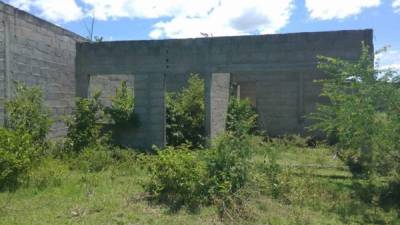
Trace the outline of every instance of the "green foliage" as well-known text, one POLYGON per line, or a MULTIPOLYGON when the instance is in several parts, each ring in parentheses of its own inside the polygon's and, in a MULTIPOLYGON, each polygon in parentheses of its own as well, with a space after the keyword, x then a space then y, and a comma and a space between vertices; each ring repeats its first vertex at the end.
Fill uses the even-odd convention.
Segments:
POLYGON ((207 172, 204 162, 198 159, 198 157, 185 146, 181 146, 177 148, 169 147, 163 150, 158 150, 155 158, 148 163, 148 168, 151 175, 150 182, 146 184, 146 189, 154 198, 160 202, 168 204, 173 209, 178 209, 182 206, 186 206, 192 210, 198 208, 203 201, 204 203, 204 195, 205 183, 207 172))
MULTIPOLYGON (((194 148, 203 146, 205 141, 205 131, 204 122, 205 118, 204 97, 204 81, 197 74, 192 74, 189 78, 187 87, 176 93, 167 93, 166 99, 167 119, 167 125, 166 129, 167 143, 172 146, 178 146, 182 144, 188 144, 193 146, 194 148)), ((227 131, 228 131, 240 136, 255 133, 257 126, 257 115, 256 111, 249 100, 239 100, 235 98, 230 98, 227 115, 227 131)))
POLYGON ((225 208, 233 207, 236 203, 237 198, 235 197, 238 192, 247 182, 250 169, 251 148, 254 147, 249 136, 243 136, 241 140, 236 138, 230 134, 226 134, 218 139, 215 143, 212 149, 195 152, 190 151, 188 146, 184 145, 175 148, 170 146, 164 150, 158 150, 157 155, 153 160, 149 160, 148 166, 151 177, 150 182, 146 184, 146 190, 159 201, 170 205, 173 209, 177 209, 181 206, 185 205, 190 209, 196 209, 202 204, 216 203, 218 207, 225 208))
POLYGON ((271 195, 275 198, 277 198, 281 196, 283 191, 282 190, 282 186, 283 186, 279 176, 281 174, 282 170, 281 166, 277 163, 277 154, 276 149, 271 146, 270 147, 266 155, 265 164, 265 172, 267 176, 270 187, 271 195))
POLYGON ((15 87, 16 89, 14 98, 6 103, 7 121, 7 127, 21 134, 29 134, 36 143, 44 144, 45 139, 47 134, 52 123, 51 119, 49 118, 50 114, 43 102, 43 98, 41 89, 37 86, 33 87, 28 87, 24 84, 16 82, 15 87))
POLYGON ((39 164, 30 170, 29 175, 29 179, 28 186, 33 187, 37 189, 42 191, 50 187, 58 187, 62 185, 64 177, 69 173, 68 167, 61 161, 54 159, 50 157, 45 158, 41 159, 39 164))
POLYGON ((254 134, 256 130, 257 126, 257 118, 258 116, 255 109, 251 104, 250 100, 246 99, 242 100, 236 99, 238 98, 231 97, 229 101, 227 116, 226 126, 226 130, 232 132, 236 135, 241 136, 247 134, 254 134))
POLYGON ((400 151, 400 87, 390 81, 393 75, 391 71, 378 71, 373 68, 373 58, 369 53, 368 47, 363 46, 362 53, 358 61, 354 63, 338 59, 326 57, 320 57, 319 68, 330 78, 320 81, 323 86, 322 95, 329 99, 330 103, 326 105, 318 105, 318 112, 309 117, 317 122, 311 129, 321 130, 329 136, 333 136, 337 139, 338 155, 348 164, 354 175, 361 175, 366 176, 376 173, 386 175, 392 172, 398 173, 399 169, 400 151))
POLYGON ((0 189, 13 189, 24 181, 28 172, 41 153, 46 141, 46 136, 52 123, 49 117, 49 112, 43 103, 42 92, 39 87, 28 87, 21 83, 16 83, 16 88, 15 97, 6 103, 7 121, 7 129, 0 128, 0 189))
MULTIPOLYGON (((85 170, 68 170, 71 161, 45 158, 31 170, 29 184, 11 192, 0 192, 0 225, 35 224, 63 224, 67 223, 100 224, 116 223, 129 224, 133 220, 139 224, 175 224, 179 225, 210 224, 330 224, 334 225, 349 224, 398 224, 400 220, 398 208, 380 205, 381 200, 374 197, 383 193, 390 200, 398 204, 392 196, 393 191, 400 190, 394 183, 384 192, 368 194, 368 198, 360 200, 355 192, 350 172, 337 157, 333 157, 332 153, 335 149, 329 146, 313 148, 313 149, 294 146, 288 147, 286 143, 271 142, 263 144, 253 154, 248 182, 239 191, 229 196, 230 202, 241 199, 240 203, 231 209, 221 201, 207 202, 195 213, 185 210, 173 213, 162 206, 151 204, 147 201, 148 195, 143 192, 142 182, 146 182, 151 178, 135 159, 135 155, 126 150, 121 154, 117 151, 112 150, 112 157, 117 159, 112 165, 95 173, 89 173, 85 170), (275 148, 276 163, 282 168, 276 179, 283 185, 277 198, 273 198, 265 168, 270 164, 270 160, 265 158, 266 150, 270 151, 270 144, 275 148), (217 217, 220 209, 225 211, 225 217, 217 217), (125 161, 132 157, 134 161, 125 161)), ((200 160, 205 160, 206 151, 190 151, 200 160)), ((147 155, 142 159, 150 163, 158 155, 147 155)), ((378 180, 379 189, 391 180, 382 177, 382 181, 378 180)), ((359 180, 366 189, 370 184, 364 180, 359 180)))
POLYGON ((126 81, 122 81, 120 87, 116 89, 115 95, 112 99, 112 103, 111 107, 105 107, 105 113, 108 114, 113 121, 117 126, 132 126, 138 121, 134 112, 134 98, 132 89, 129 88, 126 81))
POLYGON ((212 198, 227 199, 231 195, 236 192, 244 186, 248 180, 249 172, 251 164, 250 163, 250 159, 252 155, 252 147, 251 138, 248 136, 244 136, 240 138, 236 138, 233 134, 229 133, 223 135, 217 139, 214 145, 209 151, 205 158, 207 165, 209 181, 208 183, 209 187, 209 193, 212 198))
POLYGON ((166 98, 166 112, 167 117, 166 120, 167 124, 166 129, 166 136, 168 145, 177 146, 188 143, 196 147, 202 146, 204 144, 205 134, 204 119, 205 119, 204 96, 204 82, 198 75, 192 74, 188 81, 188 86, 179 92, 177 93, 167 93, 166 98))
POLYGON ((75 109, 73 113, 71 118, 66 121, 68 128, 66 144, 66 150, 73 152, 78 153, 87 147, 90 147, 96 145, 103 144, 106 140, 101 134, 101 130, 102 126, 100 122, 104 119, 103 106, 100 101, 100 93, 98 92, 91 99, 87 98, 77 99, 75 105, 75 109))
POLYGON ((17 186, 26 178, 26 174, 32 166, 39 152, 40 148, 35 145, 35 143, 30 135, 26 133, 20 133, 16 131, 8 130, 0 127, 0 189, 13 189, 17 186))
POLYGON ((70 159, 70 164, 72 169, 78 169, 87 172, 98 172, 104 170, 108 168, 116 162, 115 158, 113 157, 113 153, 109 146, 99 145, 90 145, 92 146, 85 147, 79 155, 70 159))

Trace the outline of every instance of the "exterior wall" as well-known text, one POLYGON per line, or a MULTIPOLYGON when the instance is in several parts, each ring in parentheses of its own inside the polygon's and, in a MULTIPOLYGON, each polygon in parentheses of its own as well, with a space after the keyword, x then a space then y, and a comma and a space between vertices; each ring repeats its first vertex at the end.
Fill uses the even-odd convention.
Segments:
POLYGON ((115 96, 117 88, 118 88, 122 85, 121 84, 122 80, 127 82, 127 87, 131 89, 132 91, 134 88, 134 76, 132 75, 125 74, 121 75, 114 74, 110 75, 94 75, 90 76, 89 91, 89 96, 91 96, 96 92, 101 90, 101 94, 100 99, 105 106, 111 106, 111 99, 115 96))
MULTIPOLYGON (((0 3, 1 32, 0 37, 0 92, 3 97, 7 94, 12 95, 13 91, 13 81, 22 81, 28 85, 40 85, 43 89, 46 102, 54 115, 55 123, 51 131, 51 137, 57 137, 62 136, 65 132, 65 126, 61 121, 60 117, 71 112, 73 106, 75 94, 75 68, 76 42, 84 41, 85 39, 73 33, 3 3, 0 3)), ((4 105, 0 99, 0 120, 4 121, 4 105)))
POLYGON ((247 36, 169 40, 124 41, 97 43, 86 43, 78 44, 77 70, 79 71, 77 77, 77 95, 87 95, 88 75, 97 73, 110 74, 118 73, 139 74, 148 73, 164 75, 166 80, 166 89, 170 91, 179 89, 185 85, 189 73, 198 73, 204 77, 214 73, 230 73, 232 82, 254 87, 255 92, 251 93, 247 90, 248 94, 255 95, 255 102, 259 115, 259 125, 271 135, 280 135, 288 133, 304 133, 305 127, 311 122, 304 119, 304 115, 315 110, 316 103, 325 101, 319 95, 321 87, 312 81, 325 76, 316 69, 317 61, 317 55, 336 57, 349 60, 355 60, 360 56, 362 40, 369 46, 373 46, 373 37, 372 30, 351 30, 345 31, 301 33, 247 36))
POLYGON ((5 46, 6 40, 6 36, 5 31, 6 33, 5 27, 5 23, 1 22, 3 23, 0 23, 0 126, 4 125, 5 119, 4 105, 6 98, 6 57, 5 59, 6 51, 6 44, 5 46))

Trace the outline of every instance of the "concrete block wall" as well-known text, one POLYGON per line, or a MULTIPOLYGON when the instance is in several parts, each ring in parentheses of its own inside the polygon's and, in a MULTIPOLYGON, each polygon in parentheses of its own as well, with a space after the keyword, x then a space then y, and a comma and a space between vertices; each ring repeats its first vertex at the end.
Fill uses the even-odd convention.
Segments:
MULTIPOLYGON (((138 108, 144 124, 136 138, 129 134, 126 140, 131 144, 134 137, 145 145, 165 143, 165 120, 164 91, 176 91, 185 86, 190 73, 198 73, 206 79, 213 73, 230 73, 231 82, 243 86, 243 96, 249 96, 258 109, 260 127, 266 130, 270 135, 279 135, 289 133, 304 133, 304 128, 311 122, 304 119, 305 115, 315 110, 316 103, 327 101, 319 96, 321 87, 312 81, 325 75, 316 69, 318 54, 350 60, 356 60, 360 54, 362 41, 373 48, 373 30, 355 30, 248 36, 138 41, 124 41, 93 43, 85 43, 85 39, 73 33, 0 2, 0 124, 4 123, 4 101, 13 94, 12 80, 21 80, 30 85, 39 85, 43 87, 45 98, 54 115, 56 122, 52 129, 51 136, 56 137, 65 134, 65 126, 58 118, 73 111, 74 96, 87 97, 90 91, 90 77, 98 75, 134 75, 135 94, 138 108)), ((105 87, 108 82, 110 88, 107 92, 114 89, 112 76, 99 81, 105 87)))
MULTIPOLYGON (((53 137, 58 137, 64 135, 66 130, 65 126, 61 121, 60 117, 71 112, 73 106, 75 94, 75 68, 76 42, 85 41, 85 39, 71 32, 3 3, 0 3, 0 17, 1 21, 0 30, 3 30, 0 35, 0 80, 6 78, 4 82, 1 82, 0 93, 12 95, 14 92, 13 85, 13 81, 22 81, 28 85, 40 85, 43 90, 46 103, 50 108, 54 117, 55 122, 50 135, 53 137), (3 56, 7 60, 1 60, 3 56), (5 66, 6 70, 1 70, 5 66)), ((0 120, 3 116, 4 106, 0 101, 0 120)))
POLYGON ((5 71, 6 73, 6 47, 5 42, 6 44, 5 23, 1 21, 0 26, 0 126, 4 125, 5 119, 4 102, 5 104, 7 94, 6 91, 6 86, 7 80, 6 82, 7 77, 5 71))
POLYGON ((190 73, 198 73, 205 78, 213 73, 230 73, 232 82, 244 85, 253 90, 252 95, 259 114, 259 126, 272 136, 290 133, 304 133, 305 127, 310 122, 303 118, 308 113, 314 111, 317 103, 325 101, 319 97, 321 87, 313 82, 316 79, 324 78, 324 74, 316 69, 317 63, 317 55, 336 57, 348 60, 356 60, 361 52, 361 42, 373 47, 373 35, 372 30, 350 30, 344 31, 319 32, 229 37, 202 38, 171 40, 123 41, 97 43, 86 43, 78 44, 77 70, 83 75, 78 78, 77 89, 79 93, 85 94, 85 86, 88 81, 87 74, 95 74, 100 71, 104 73, 130 73, 135 74, 146 73, 165 74, 166 90, 178 90, 184 86, 190 73))
POLYGON ((134 87, 134 75, 124 74, 119 75, 115 74, 110 74, 112 75, 91 75, 90 77, 89 90, 89 96, 93 96, 94 92, 101 91, 100 101, 106 106, 111 106, 111 99, 115 96, 117 88, 121 87, 121 85, 122 80, 127 82, 127 87, 133 91, 134 87))

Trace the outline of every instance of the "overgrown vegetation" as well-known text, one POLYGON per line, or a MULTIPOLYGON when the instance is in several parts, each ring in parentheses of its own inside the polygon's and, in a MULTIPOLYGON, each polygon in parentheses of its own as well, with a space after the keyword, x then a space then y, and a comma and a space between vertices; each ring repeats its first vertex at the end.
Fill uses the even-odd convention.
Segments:
POLYGON ((65 145, 67 151, 71 152, 78 153, 82 151, 88 147, 98 146, 102 144, 106 144, 106 142, 102 136, 101 131, 102 126, 101 121, 104 120, 104 107, 100 101, 100 92, 96 92, 92 98, 83 98, 77 99, 75 105, 75 109, 71 117, 66 120, 66 123, 68 127, 67 137, 65 145))
MULTIPOLYGON (((178 92, 173 92, 167 93, 166 100, 166 112, 167 117, 166 122, 167 126, 166 128, 167 144, 173 146, 179 146, 183 144, 190 145, 194 148, 204 146, 205 136, 205 127, 204 84, 204 80, 200 78, 198 74, 191 74, 189 78, 187 87, 178 92)), ((238 99, 232 96, 229 101, 228 108, 226 130, 237 135, 255 134, 257 126, 257 114, 250 101, 246 99, 238 99)))
POLYGON ((13 99, 9 101, 5 104, 7 116, 7 128, 21 134, 29 134, 34 141, 39 144, 43 144, 52 123, 49 111, 46 107, 43 102, 43 97, 42 90, 37 86, 32 87, 28 87, 24 84, 16 81, 15 86, 15 95, 13 99))
POLYGON ((184 144, 188 144, 194 147, 199 147, 204 145, 205 137, 205 130, 204 121, 205 117, 204 92, 204 81, 197 74, 191 74, 189 78, 187 87, 178 92, 167 93, 166 98, 166 137, 168 145, 177 146, 184 144))
POLYGON ((124 79, 121 83, 120 87, 116 89, 115 96, 111 99, 112 103, 110 107, 105 107, 105 112, 111 119, 113 123, 117 126, 121 127, 134 126, 138 124, 138 120, 134 111, 134 101, 133 90, 128 87, 127 83, 124 79))
POLYGON ((145 189, 150 193, 153 200, 169 205, 172 210, 176 210, 186 205, 191 210, 197 209, 205 202, 207 174, 206 166, 205 162, 199 159, 200 158, 186 146, 183 145, 177 148, 169 147, 163 150, 158 150, 156 156, 148 158, 148 169, 150 173, 150 178, 149 182, 145 184, 145 189))
MULTIPOLYGON (((355 63, 327 57, 320 57, 319 68, 330 77, 322 82, 323 88, 322 95, 330 99, 330 104, 318 106, 318 112, 310 116, 317 122, 312 128, 324 131, 329 136, 333 136, 337 141, 337 154, 349 167, 355 177, 364 177, 369 178, 370 185, 369 190, 374 186, 381 187, 383 176, 390 181, 391 185, 399 185, 400 159, 400 87, 393 81, 394 71, 382 71, 374 69, 373 57, 370 53, 368 46, 363 46, 360 59, 355 63), (377 175, 380 179, 376 180, 377 175)), ((393 196, 399 196, 399 190, 393 190, 393 196)))
POLYGON ((399 187, 399 152, 400 98, 399 87, 393 73, 374 70, 368 49, 364 48, 360 60, 352 63, 337 59, 322 57, 319 68, 329 74, 329 79, 322 81, 323 95, 330 100, 330 105, 319 105, 319 111, 311 116, 317 123, 313 128, 323 131, 337 141, 336 145, 330 146, 315 142, 312 149, 308 147, 308 141, 297 135, 275 139, 255 135, 257 116, 249 101, 230 98, 227 122, 227 132, 219 137, 207 148, 203 147, 204 134, 204 82, 196 75, 191 76, 188 87, 179 93, 168 94, 167 101, 169 147, 155 150, 155 154, 140 154, 130 149, 122 149, 111 145, 103 126, 107 116, 117 124, 124 124, 134 118, 134 100, 125 83, 117 91, 111 108, 105 109, 99 99, 100 93, 89 99, 77 99, 74 114, 67 123, 68 133, 65 142, 55 144, 46 140, 49 117, 45 106, 38 88, 17 88, 16 97, 8 103, 9 128, 0 128, 0 224, 107 224, 112 223, 123 224, 400 224, 399 187))
POLYGON ((42 151, 47 145, 45 138, 51 125, 51 121, 49 117, 49 112, 43 102, 41 89, 35 86, 30 88, 21 83, 15 83, 15 97, 11 100, 5 103, 8 122, 6 128, 0 128, 0 189, 14 189, 24 181, 29 170, 40 155, 42 151))
POLYGON ((230 133, 219 138, 209 150, 205 150, 194 152, 189 149, 188 146, 183 145, 176 148, 170 147, 164 150, 158 150, 156 156, 152 156, 151 160, 147 160, 151 179, 145 186, 155 200, 159 202, 166 203, 174 210, 184 206, 191 210, 196 210, 202 205, 207 205, 216 203, 223 210, 236 202, 232 200, 231 196, 239 191, 247 182, 250 169, 250 162, 252 146, 249 137, 244 136, 240 139, 234 138, 230 133))
POLYGON ((5 189, 14 189, 21 183, 22 183, 27 173, 32 166, 35 159, 38 156, 39 150, 38 146, 36 146, 32 138, 29 134, 25 133, 17 133, 16 131, 12 131, 0 128, 0 190, 5 189))
POLYGON ((249 99, 238 99, 234 97, 231 97, 229 102, 228 109, 226 126, 226 130, 234 133, 234 134, 239 136, 247 134, 255 134, 257 129, 257 118, 258 116, 254 108, 251 103, 249 99))

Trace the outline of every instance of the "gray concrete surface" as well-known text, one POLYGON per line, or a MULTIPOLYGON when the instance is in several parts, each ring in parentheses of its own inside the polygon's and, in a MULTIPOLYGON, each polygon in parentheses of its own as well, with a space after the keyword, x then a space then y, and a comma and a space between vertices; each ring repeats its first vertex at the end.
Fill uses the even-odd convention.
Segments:
POLYGON ((225 131, 226 123, 226 116, 228 108, 229 97, 230 91, 230 73, 213 73, 206 76, 205 81, 205 108, 206 116, 205 120, 206 124, 206 133, 210 141, 225 131))
POLYGON ((40 85, 43 90, 46 103, 50 108, 54 117, 55 123, 51 130, 51 137, 58 137, 64 135, 66 131, 65 126, 61 120, 61 116, 70 113, 73 107, 75 94, 75 58, 76 50, 75 43, 86 40, 85 39, 71 32, 10 6, 0 2, 0 112, 0 123, 4 123, 5 119, 4 110, 4 101, 14 94, 14 81, 22 81, 30 86, 35 85, 40 85))

